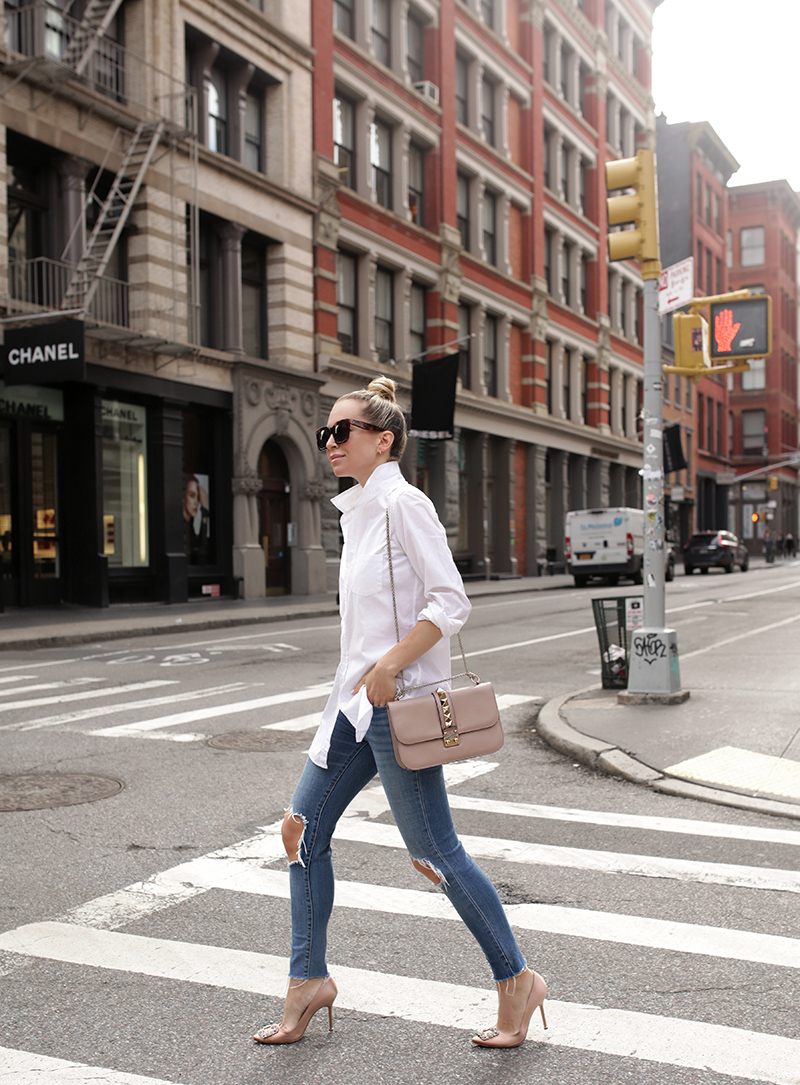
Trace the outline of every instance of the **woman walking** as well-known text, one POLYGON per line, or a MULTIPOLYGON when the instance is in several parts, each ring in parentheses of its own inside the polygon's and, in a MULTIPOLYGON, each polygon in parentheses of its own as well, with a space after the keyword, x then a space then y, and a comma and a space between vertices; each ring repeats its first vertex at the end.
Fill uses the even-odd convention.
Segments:
POLYGON ((386 705, 396 697, 396 676, 403 670, 407 685, 434 688, 450 673, 450 637, 459 631, 471 610, 442 528, 430 499, 403 479, 398 463, 406 442, 405 419, 395 399, 395 383, 379 377, 366 388, 342 397, 333 406, 327 424, 315 435, 337 478, 353 478, 358 484, 332 500, 342 514, 341 524, 345 542, 340 573, 341 657, 331 694, 281 830, 290 864, 292 943, 288 987, 282 1023, 263 1028, 253 1038, 263 1044, 283 1044, 300 1040, 317 1009, 328 1008, 330 1028, 337 987, 326 966, 326 935, 335 892, 330 842, 337 822, 349 803, 378 773, 396 823, 415 867, 444 891, 482 948, 496 981, 499 1003, 496 1026, 475 1034, 472 1042, 487 1047, 515 1047, 524 1041, 532 1013, 539 1007, 544 1021, 545 980, 527 967, 492 883, 462 848, 453 827, 441 766, 412 772, 399 766, 394 755, 386 705), (400 637, 397 641, 388 568, 386 509, 390 512, 391 542, 400 637))

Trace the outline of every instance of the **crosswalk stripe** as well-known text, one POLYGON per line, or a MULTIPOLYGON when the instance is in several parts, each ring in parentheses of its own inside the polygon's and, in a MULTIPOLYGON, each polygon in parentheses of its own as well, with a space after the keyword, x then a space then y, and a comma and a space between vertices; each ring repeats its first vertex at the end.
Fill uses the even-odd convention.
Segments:
MULTIPOLYGON (((515 928, 591 940, 800 969, 800 939, 754 932, 627 915, 587 909, 537 904, 504 905, 510 922, 515 928)), ((262 861, 222 858, 200 858, 184 865, 174 876, 194 887, 289 899, 289 876, 287 871, 264 868, 262 861)), ((378 912, 452 921, 460 921, 457 914, 444 894, 336 879, 336 906, 378 912)))
MULTIPOLYGON (((781 1085, 800 1085, 800 1040, 725 1026, 630 1011, 548 1000, 549 1032, 532 1031, 532 1038, 552 1046, 575 1048, 781 1085)), ((279 999, 285 994, 287 959, 255 952, 53 923, 34 923, 0 936, 0 949, 37 958, 246 992, 279 999)), ((366 1014, 374 1013, 442 1027, 469 1030, 494 1020, 496 992, 419 978, 352 968, 331 964, 339 989, 338 1006, 366 1014)))
MULTIPOLYGON (((152 680, 148 681, 99 689, 85 690, 74 693, 63 693, 58 695, 11 702, 2 706, 4 711, 23 708, 37 707, 52 704, 58 704, 94 698, 109 697, 125 693, 177 684, 179 680, 152 680)), ((8 725, 0 729, 9 729, 8 725)), ((16 727, 15 723, 9 727, 16 727)))
POLYGON ((299 701, 327 697, 333 685, 328 682, 305 689, 289 691, 260 698, 189 711, 161 717, 139 721, 94 731, 92 734, 106 736, 125 736, 148 730, 158 730, 196 722, 202 720, 223 717, 267 707, 299 701))
MULTIPOLYGON (((75 679, 69 679, 57 681, 12 687, 0 690, 0 696, 5 697, 20 694, 28 694, 44 690, 73 687, 104 681, 100 678, 82 677, 75 679)), ((14 706, 8 705, 2 705, 0 707, 5 708, 14 706)))
MULTIPOLYGON (((233 693, 252 687, 254 683, 238 682, 220 686, 201 689, 185 689, 176 691, 166 696, 143 699, 108 705, 96 705, 89 708, 64 713, 31 721, 23 722, 18 725, 18 730, 32 730, 73 723, 95 718, 164 705, 233 693)), ((111 689, 112 694, 117 689, 111 689)))
POLYGON ((3 1066, 3 1085, 38 1085, 45 1080, 52 1085, 91 1085, 94 1081, 100 1085, 177 1085, 164 1079, 150 1077, 59 1059, 44 1055, 4 1047, 0 1047, 0 1061, 3 1066))
POLYGON ((262 729, 275 730, 291 732, 297 732, 310 729, 319 725, 321 716, 321 712, 317 712, 270 724, 262 725, 262 729))
MULTIPOLYGON (((466 850, 474 857, 523 864, 564 867, 608 874, 620 874, 777 891, 800 893, 800 872, 796 871, 725 864, 717 864, 655 856, 572 848, 521 841, 459 834, 466 850)), ((344 817, 340 821, 335 834, 339 839, 394 848, 405 848, 400 834, 394 825, 366 822, 354 817, 344 817)))

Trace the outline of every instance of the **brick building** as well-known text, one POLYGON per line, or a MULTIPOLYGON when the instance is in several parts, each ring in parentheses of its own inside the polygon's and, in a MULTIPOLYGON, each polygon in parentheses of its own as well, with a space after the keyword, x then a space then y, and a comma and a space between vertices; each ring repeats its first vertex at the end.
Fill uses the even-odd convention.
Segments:
POLYGON ((750 540, 751 549, 760 551, 765 526, 776 536, 791 531, 796 540, 798 535, 798 467, 784 462, 798 453, 798 240, 800 236, 800 196, 783 180, 730 188, 729 198, 728 264, 731 290, 745 288, 771 295, 773 307, 773 350, 766 359, 752 360, 749 373, 734 374, 730 396, 733 438, 732 461, 736 474, 747 474, 764 467, 763 477, 754 477, 736 486, 732 494, 733 529, 750 540), (753 525, 750 514, 766 509, 770 519, 753 525), (769 477, 776 479, 771 489, 769 477))
POLYGON ((0 62, 0 309, 6 341, 19 344, 6 350, 0 400, 0 523, 3 592, 11 605, 65 600, 100 605, 128 599, 183 600, 189 595, 231 590, 241 577, 248 597, 271 591, 323 591, 326 571, 319 529, 320 467, 312 435, 320 412, 313 349, 313 234, 315 209, 310 131, 313 57, 308 3, 98 0, 21 4, 6 2, 0 62), (69 372, 59 365, 65 334, 75 361, 69 372), (51 356, 50 364, 18 363, 51 356))
MULTIPOLYGON (((656 119, 661 260, 665 268, 693 256, 695 273, 694 296, 719 294, 729 289, 727 260, 728 210, 728 181, 739 165, 708 122, 669 124, 663 115, 656 119)), ((730 436, 728 379, 725 375, 707 377, 696 385, 680 374, 665 374, 663 379, 664 423, 680 424, 687 468, 667 480, 667 527, 684 543, 693 531, 728 527, 730 436)), ((672 315, 664 317, 665 347, 671 353, 672 315)))
MULTIPOLYGON (((413 363, 458 349, 460 370, 454 441, 412 440, 404 469, 434 497, 462 571, 473 576, 536 573, 548 559, 563 559, 563 516, 569 508, 640 503, 641 451, 636 429, 641 396, 641 279, 634 265, 607 265, 604 163, 654 143, 649 56, 653 0, 334 0, 312 0, 315 60, 314 147, 319 215, 315 242, 317 364, 327 401, 383 371, 392 374, 408 403, 413 363)), ((323 540, 334 574, 339 545, 336 518, 323 510, 323 540)))

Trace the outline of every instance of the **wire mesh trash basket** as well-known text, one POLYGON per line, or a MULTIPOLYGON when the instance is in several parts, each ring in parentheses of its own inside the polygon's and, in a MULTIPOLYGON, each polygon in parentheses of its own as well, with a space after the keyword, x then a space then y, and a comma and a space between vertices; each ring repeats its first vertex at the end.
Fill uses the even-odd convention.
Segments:
POLYGON ((602 688, 607 689, 627 689, 630 645, 630 632, 642 625, 642 610, 643 598, 638 596, 594 598, 592 604, 601 657, 601 668, 602 688))

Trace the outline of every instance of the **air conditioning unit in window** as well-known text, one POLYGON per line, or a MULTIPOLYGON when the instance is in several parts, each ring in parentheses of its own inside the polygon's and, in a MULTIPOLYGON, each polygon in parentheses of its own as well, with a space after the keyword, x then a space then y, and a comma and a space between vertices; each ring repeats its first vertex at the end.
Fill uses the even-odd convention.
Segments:
POLYGON ((428 80, 424 80, 413 84, 415 90, 416 90, 435 104, 439 105, 439 89, 437 85, 428 80))

